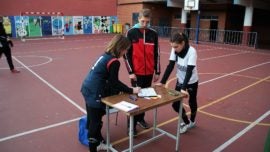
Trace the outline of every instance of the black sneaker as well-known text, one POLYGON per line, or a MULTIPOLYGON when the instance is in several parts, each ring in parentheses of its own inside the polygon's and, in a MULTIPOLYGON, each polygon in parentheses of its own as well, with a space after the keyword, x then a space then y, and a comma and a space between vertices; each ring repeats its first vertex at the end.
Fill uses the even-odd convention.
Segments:
POLYGON ((138 123, 142 128, 146 129, 150 128, 149 125, 144 121, 146 120, 141 120, 143 121, 138 121, 138 123))

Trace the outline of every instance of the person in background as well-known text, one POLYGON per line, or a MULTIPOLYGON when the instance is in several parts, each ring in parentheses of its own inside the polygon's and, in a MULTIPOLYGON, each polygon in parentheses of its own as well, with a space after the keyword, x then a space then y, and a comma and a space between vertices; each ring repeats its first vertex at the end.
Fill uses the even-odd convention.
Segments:
MULTIPOLYGON (((129 78, 131 79, 131 83, 133 87, 138 86, 144 88, 151 87, 153 78, 154 75, 154 82, 158 81, 160 73, 160 55, 158 43, 158 35, 156 31, 149 27, 150 20, 151 16, 151 12, 150 9, 142 9, 139 13, 138 21, 139 23, 134 25, 132 28, 127 31, 127 35, 128 39, 132 42, 132 45, 128 51, 124 56, 127 69, 129 74, 129 78)), ((144 119, 146 113, 143 113, 138 115, 134 116, 134 135, 138 134, 136 128, 137 123, 143 128, 148 130, 149 126, 144 119)))
MULTIPOLYGON (((195 121, 197 110, 197 97, 198 83, 199 77, 198 79, 197 64, 197 54, 196 49, 189 45, 189 44, 187 36, 185 34, 176 32, 178 33, 173 33, 170 39, 170 42, 172 49, 170 54, 169 63, 162 78, 161 82, 156 85, 161 85, 165 84, 174 68, 175 63, 176 65, 176 72, 177 80, 175 90, 179 91, 184 94, 189 98, 188 103, 189 101, 189 106, 191 110, 191 115, 189 120, 188 117, 184 108, 182 110, 182 118, 184 122, 181 125, 180 129, 180 133, 184 133, 189 129, 193 128, 195 125, 195 121)), ((177 112, 179 112, 180 101, 177 101, 172 104, 173 109, 177 112)))
POLYGON ((19 73, 20 71, 15 69, 13 63, 12 59, 11 48, 9 47, 13 47, 13 43, 12 42, 9 38, 6 33, 2 22, 0 22, 0 59, 2 56, 2 54, 5 54, 10 70, 13 73, 19 73))
POLYGON ((130 46, 130 41, 125 37, 121 35, 115 35, 112 39, 108 45, 104 54, 100 56, 96 62, 94 63, 82 84, 81 91, 86 103, 87 119, 87 123, 89 143, 89 148, 90 152, 95 152, 101 150, 106 150, 106 146, 104 143, 104 139, 101 134, 102 124, 102 118, 105 114, 105 104, 101 102, 101 98, 106 96, 113 95, 111 94, 106 94, 106 85, 110 84, 112 86, 120 92, 124 92, 132 94, 138 93, 140 89, 139 87, 130 88, 119 80, 118 75, 120 66, 120 62, 118 59, 124 55, 126 51, 130 46))

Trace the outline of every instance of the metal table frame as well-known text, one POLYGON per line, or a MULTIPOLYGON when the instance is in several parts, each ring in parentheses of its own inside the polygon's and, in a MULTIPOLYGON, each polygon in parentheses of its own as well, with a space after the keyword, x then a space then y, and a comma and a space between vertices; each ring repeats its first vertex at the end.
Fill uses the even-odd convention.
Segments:
MULTIPOLYGON (((178 117, 177 130, 176 135, 174 135, 162 129, 157 127, 157 108, 168 104, 173 102, 174 101, 170 102, 169 102, 153 106, 152 108, 151 106, 147 109, 151 110, 152 109, 154 113, 153 130, 152 137, 136 145, 135 146, 133 142, 134 134, 134 124, 133 126, 134 120, 134 115, 136 115, 146 111, 139 111, 135 114, 134 114, 131 112, 123 112, 130 118, 129 121, 129 135, 129 148, 122 151, 124 152, 128 152, 126 151, 133 152, 133 150, 146 144, 153 141, 158 139, 164 135, 166 135, 176 141, 175 150, 177 152, 179 151, 180 130, 181 117, 182 111, 182 102, 180 102, 178 117), (161 133, 157 135, 156 133, 157 131, 161 133)), ((106 105, 106 119, 107 123, 106 127, 107 141, 107 148, 108 146, 107 152, 111 151, 114 152, 118 152, 115 148, 114 149, 110 143, 110 131, 109 106, 111 106, 105 103, 106 105)), ((181 100, 183 96, 179 96, 178 100, 181 100)))

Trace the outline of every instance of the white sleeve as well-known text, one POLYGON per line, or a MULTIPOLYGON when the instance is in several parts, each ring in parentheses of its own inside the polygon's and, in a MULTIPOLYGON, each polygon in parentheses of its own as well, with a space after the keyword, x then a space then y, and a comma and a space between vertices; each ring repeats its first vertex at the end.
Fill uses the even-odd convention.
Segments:
POLYGON ((192 65, 196 66, 197 58, 197 54, 196 50, 192 47, 190 47, 189 54, 190 55, 188 61, 188 65, 192 65))
POLYGON ((176 61, 176 55, 174 49, 172 47, 169 60, 174 61, 176 61))

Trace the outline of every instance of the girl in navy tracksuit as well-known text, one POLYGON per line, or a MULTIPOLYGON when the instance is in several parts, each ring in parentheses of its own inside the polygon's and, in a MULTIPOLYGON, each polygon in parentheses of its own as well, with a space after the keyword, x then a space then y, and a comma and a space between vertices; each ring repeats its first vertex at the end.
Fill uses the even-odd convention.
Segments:
POLYGON ((139 88, 130 88, 121 82, 118 78, 118 74, 120 66, 120 62, 117 59, 123 56, 126 52, 126 51, 130 46, 130 41, 125 37, 121 35, 116 35, 111 41, 108 46, 105 53, 101 56, 98 59, 91 68, 85 79, 82 84, 81 91, 86 103, 87 117, 87 126, 89 131, 88 135, 89 141, 89 148, 90 152, 96 152, 98 147, 104 139, 101 134, 102 122, 102 118, 105 114, 105 104, 101 103, 101 98, 106 96, 106 92, 105 90, 106 84, 109 84, 115 88, 118 92, 135 93, 139 93, 139 88), (109 64, 107 63, 112 62, 109 64))

